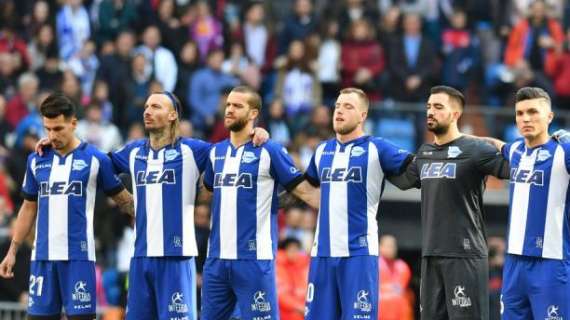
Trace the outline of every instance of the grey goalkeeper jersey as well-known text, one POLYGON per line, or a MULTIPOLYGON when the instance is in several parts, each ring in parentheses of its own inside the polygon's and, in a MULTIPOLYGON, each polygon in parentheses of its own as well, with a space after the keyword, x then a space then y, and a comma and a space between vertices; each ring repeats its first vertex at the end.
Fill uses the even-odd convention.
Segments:
POLYGON ((422 234, 422 256, 467 257, 487 257, 486 233, 483 218, 483 195, 487 175, 492 175, 504 179, 509 179, 509 168, 508 163, 494 147, 478 139, 463 136, 445 145, 423 144, 419 149, 414 160, 408 166, 405 172, 400 176, 390 178, 392 182, 400 188, 421 187, 422 234))

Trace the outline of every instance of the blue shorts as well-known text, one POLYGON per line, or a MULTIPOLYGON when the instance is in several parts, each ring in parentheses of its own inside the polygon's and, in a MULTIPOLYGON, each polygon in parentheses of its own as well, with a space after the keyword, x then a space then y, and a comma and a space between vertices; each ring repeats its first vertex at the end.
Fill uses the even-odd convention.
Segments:
POLYGON ((91 261, 31 261, 29 294, 28 309, 28 315, 41 316, 59 315, 63 307, 67 315, 88 315, 96 313, 96 298, 95 263, 91 261))
POLYGON ((378 319, 379 282, 378 277, 378 256, 354 256, 341 258, 331 257, 311 257, 305 312, 305 320, 335 320, 340 319, 344 320, 361 319, 378 319))
POLYGON ((241 319, 279 320, 275 274, 275 265, 273 260, 231 260, 212 258, 207 258, 204 266, 203 277, 201 315, 202 320, 229 320, 238 305, 241 319))
POLYGON ((196 299, 196 274, 194 258, 178 257, 133 257, 130 264, 126 319, 130 320, 159 319, 178 319, 197 320, 196 299))
POLYGON ((508 254, 506 258, 503 273, 503 283, 501 299, 502 320, 545 319, 570 319, 570 261, 538 258, 514 255, 508 254))

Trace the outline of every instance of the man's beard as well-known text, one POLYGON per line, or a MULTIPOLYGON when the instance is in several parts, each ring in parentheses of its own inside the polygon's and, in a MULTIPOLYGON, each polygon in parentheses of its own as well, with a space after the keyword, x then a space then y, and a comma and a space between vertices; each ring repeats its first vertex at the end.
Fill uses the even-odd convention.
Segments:
POLYGON ((442 135, 447 133, 449 129, 449 126, 440 125, 439 122, 435 122, 435 126, 433 127, 427 126, 428 131, 429 131, 435 134, 436 135, 442 135))
POLYGON ((238 132, 244 129, 248 123, 248 119, 247 118, 243 118, 241 119, 237 119, 231 124, 227 126, 227 129, 233 132, 238 132))
POLYGON ((358 126, 359 125, 355 125, 351 127, 347 127, 339 128, 335 130, 337 134, 346 135, 352 133, 358 126))

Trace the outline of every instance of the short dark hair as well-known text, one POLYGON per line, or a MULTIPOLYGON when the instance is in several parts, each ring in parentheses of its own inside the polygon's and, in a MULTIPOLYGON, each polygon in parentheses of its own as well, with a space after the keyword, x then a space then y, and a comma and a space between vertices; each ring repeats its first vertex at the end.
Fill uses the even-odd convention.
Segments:
POLYGON ((443 85, 438 85, 440 86, 435 86, 430 89, 430 94, 434 94, 443 93, 448 95, 451 99, 456 101, 459 105, 462 111, 464 109, 465 105, 465 98, 463 94, 458 90, 452 87, 443 85))
POLYGON ((256 109, 260 112, 261 112, 262 104, 262 100, 260 95, 253 89, 247 86, 239 86, 235 87, 230 91, 233 92, 244 93, 249 95, 249 97, 247 101, 250 107, 254 109, 256 109))
POLYGON ((548 102, 549 106, 551 103, 551 99, 549 95, 544 89, 537 87, 523 87, 517 91, 515 99, 515 103, 516 103, 527 100, 538 99, 544 99, 548 102))
POLYGON ((298 247, 300 250, 303 247, 301 242, 299 239, 292 237, 288 237, 281 241, 280 246, 279 244, 280 249, 287 249, 289 246, 294 245, 298 247))
POLYGON ((76 114, 75 106, 71 99, 66 96, 60 92, 54 92, 45 99, 40 106, 40 112, 42 116, 52 119, 57 117, 63 115, 65 119, 68 119, 75 116, 76 114))

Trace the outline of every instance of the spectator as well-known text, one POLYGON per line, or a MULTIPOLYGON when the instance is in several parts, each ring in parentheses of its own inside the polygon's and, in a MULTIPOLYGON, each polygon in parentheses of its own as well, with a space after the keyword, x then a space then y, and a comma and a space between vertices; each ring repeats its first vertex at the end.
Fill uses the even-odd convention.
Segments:
POLYGON ((340 30, 344 31, 343 38, 349 37, 350 30, 352 25, 355 21, 362 20, 366 20, 370 26, 375 23, 379 20, 379 16, 377 11, 374 6, 370 6, 368 1, 360 0, 344 0, 344 2, 340 9, 340 14, 337 20, 339 24, 340 30))
POLYGON ((212 51, 208 54, 206 66, 193 74, 190 83, 187 99, 190 103, 192 118, 192 123, 196 130, 203 132, 210 129, 213 125, 215 120, 215 116, 217 112, 222 91, 226 88, 235 86, 239 84, 239 80, 232 76, 222 72, 221 67, 224 60, 224 54, 222 50, 217 49, 212 51))
POLYGON ((100 105, 96 103, 91 103, 86 110, 86 117, 78 122, 76 132, 77 136, 81 139, 96 146, 100 150, 107 153, 117 149, 122 145, 122 138, 118 129, 114 124, 103 121, 102 114, 102 110, 100 105))
POLYGON ((17 63, 16 59, 12 54, 6 53, 0 53, 0 92, 4 93, 8 99, 15 95, 17 90, 17 69, 16 71, 17 63))
POLYGON ((6 121, 5 116, 7 106, 7 102, 4 96, 0 94, 0 148, 6 148, 6 139, 11 131, 12 129, 9 123, 6 121))
POLYGON ((10 151, 10 155, 6 160, 5 165, 12 181, 14 181, 14 187, 11 194, 12 198, 18 207, 22 203, 23 199, 21 195, 21 182, 23 182, 26 170, 27 159, 30 153, 34 152, 35 146, 39 139, 38 133, 34 130, 28 130, 24 135, 23 142, 20 147, 15 147, 10 151))
POLYGON ((341 67, 342 87, 357 87, 363 89, 371 101, 378 101, 380 97, 379 88, 380 76, 384 69, 385 65, 383 50, 378 42, 376 41, 373 29, 369 22, 365 20, 356 20, 351 24, 348 39, 342 43, 341 67))
POLYGON ((98 69, 97 78, 107 83, 109 88, 109 98, 112 104, 117 107, 113 111, 113 121, 120 127, 126 127, 127 125, 125 109, 127 105, 132 102, 129 99, 129 87, 131 76, 131 59, 135 42, 135 37, 133 33, 128 31, 123 31, 118 36, 116 42, 116 49, 114 53, 102 56, 100 68, 98 69))
POLYGON ((467 17, 464 11, 456 10, 451 19, 451 28, 445 29, 442 36, 444 61, 442 70, 443 72, 443 84, 451 86, 461 91, 466 89, 473 75, 473 71, 477 68, 479 62, 478 41, 466 28, 467 24, 467 17))
POLYGON ((307 284, 310 259, 308 255, 303 252, 301 242, 294 238, 287 238, 282 242, 281 247, 277 254, 276 263, 276 274, 278 293, 278 300, 281 320, 302 320, 305 312, 305 300, 308 282, 307 284))
POLYGON ((276 44, 272 33, 265 21, 267 16, 262 2, 254 2, 246 11, 242 30, 240 35, 236 35, 236 38, 241 39, 244 44, 246 56, 250 57, 253 63, 265 73, 272 69, 272 64, 276 54, 276 44))
POLYGON ((529 69, 532 74, 532 78, 535 83, 546 90, 553 96, 553 91, 550 79, 545 75, 545 71, 553 70, 552 65, 556 63, 556 55, 561 52, 564 39, 564 35, 560 23, 546 15, 546 4, 543 0, 538 0, 531 3, 529 17, 516 24, 510 35, 505 51, 505 64, 508 66, 517 70, 524 70, 529 69))
POLYGON ((97 15, 98 19, 98 28, 96 34, 97 43, 100 45, 107 41, 114 41, 121 32, 134 27, 135 22, 138 18, 136 8, 133 2, 129 0, 103 0, 99 6, 99 11, 97 15))
POLYGON ((56 46, 54 31, 52 26, 48 24, 43 24, 45 25, 40 26, 37 33, 33 37, 28 46, 28 52, 30 56, 31 63, 30 68, 33 72, 39 69, 46 63, 47 55, 53 52, 57 52, 57 44, 56 46))
POLYGON ((7 53, 13 56, 14 69, 21 72, 22 71, 27 70, 30 65, 30 60, 28 55, 26 42, 20 38, 15 28, 14 22, 10 19, 11 20, 1 21, 0 24, 0 53, 7 53))
POLYGON ((285 21, 284 28, 280 34, 279 45, 279 54, 284 54, 289 50, 291 42, 295 40, 303 40, 310 34, 317 30, 317 21, 316 17, 313 13, 313 8, 311 0, 295 0, 294 9, 294 14, 285 21))
POLYGON ((252 63, 249 58, 245 54, 242 43, 238 42, 233 42, 230 47, 230 55, 224 62, 221 67, 223 72, 236 76, 246 85, 256 90, 260 88, 261 76, 260 71, 256 64, 252 63))
MULTIPOLYGON (((197 45, 192 40, 188 40, 182 47, 179 53, 178 72, 176 87, 174 93, 180 100, 184 112, 187 113, 190 109, 189 101, 187 99, 187 91, 189 87, 190 80, 195 71, 200 68, 200 62, 197 45)), ((184 118, 190 118, 190 114, 186 114, 184 118)))
POLYGON ((196 5, 197 17, 190 27, 190 37, 197 43, 201 59, 205 60, 211 50, 222 48, 223 42, 222 25, 211 13, 210 7, 206 1, 201 0, 196 5))
POLYGON ((152 81, 152 76, 149 69, 145 67, 146 65, 146 57, 142 54, 136 54, 132 61, 131 74, 128 83, 128 102, 125 106, 126 123, 129 125, 143 121, 143 110, 146 99, 150 91, 150 85, 152 81))
POLYGON ((149 69, 155 79, 158 80, 166 91, 173 91, 175 87, 176 83, 178 67, 174 56, 170 50, 161 46, 161 37, 160 30, 155 26, 148 26, 143 33, 143 44, 136 49, 137 53, 142 53, 146 59, 146 68, 149 69))
POLYGON ((321 103, 321 87, 317 77, 311 65, 311 61, 307 61, 304 43, 299 40, 295 40, 290 43, 290 47, 287 56, 275 62, 278 70, 275 88, 275 95, 283 98, 283 102, 287 116, 291 118, 295 117, 296 120, 291 129, 295 132, 307 124, 308 116, 313 108, 321 103))
POLYGON ((51 16, 49 4, 43 0, 35 1, 30 19, 26 22, 24 18, 24 22, 26 25, 26 38, 28 41, 33 38, 39 33, 41 28, 45 25, 51 25, 53 33, 53 28, 54 22, 51 16))
POLYGON ((96 49, 94 41, 86 41, 80 51, 68 61, 68 67, 73 72, 80 82, 83 94, 87 96, 91 96, 91 92, 93 87, 97 70, 99 66, 99 61, 96 55, 96 49))
POLYGON ((101 118, 103 122, 112 122, 113 110, 114 108, 111 101, 109 99, 109 88, 107 83, 100 80, 95 82, 93 89, 93 93, 91 98, 91 102, 97 104, 101 107, 101 111, 102 113, 101 118))
POLYGON ((31 111, 35 109, 36 101, 36 96, 38 92, 39 80, 33 73, 23 73, 18 80, 18 94, 13 97, 8 103, 5 117, 7 122, 11 125, 12 128, 16 128, 20 121, 31 111))
POLYGON ((322 35, 323 40, 319 48, 318 57, 318 67, 317 69, 318 77, 322 87, 323 100, 326 105, 332 106, 338 94, 340 81, 341 55, 341 46, 338 40, 339 24, 334 20, 329 20, 324 25, 324 31, 322 35))
POLYGON ((395 237, 391 235, 385 235, 380 238, 379 254, 380 253, 379 261, 380 283, 379 320, 408 320, 413 319, 413 309, 409 297, 408 287, 411 279, 411 270, 405 261, 397 258, 397 242, 395 237))
MULTIPOLYGON (((30 268, 30 259, 32 248, 31 236, 25 239, 17 253, 16 258, 16 263, 13 268, 14 272, 14 278, 8 279, 0 278, 0 301, 19 302, 23 308, 27 307, 28 303, 29 274, 30 268)), ((12 235, 16 226, 16 219, 14 218, 10 223, 10 236, 0 244, 0 255, 5 256, 10 246, 12 235)))
POLYGON ((403 34, 394 41, 391 45, 389 61, 390 73, 390 85, 393 98, 400 101, 415 102, 419 102, 424 100, 437 74, 437 58, 434 46, 429 39, 422 36, 421 29, 421 19, 419 15, 415 13, 407 13, 403 19, 403 34))
POLYGON ((61 65, 57 49, 52 48, 46 52, 45 62, 38 70, 37 68, 36 74, 39 80, 39 86, 41 90, 58 90, 61 86, 63 79, 63 73, 61 69, 61 65))
POLYGON ((61 85, 61 90, 63 94, 70 98, 75 105, 77 106, 77 110, 78 118, 82 118, 84 115, 84 110, 83 106, 85 101, 78 78, 70 71, 68 70, 63 72, 62 84, 61 85))
POLYGON ((289 146, 292 141, 291 133, 285 112, 282 99, 276 98, 269 104, 269 116, 266 125, 267 129, 270 134, 272 140, 276 141, 276 142, 285 146, 289 146))
POLYGON ((39 107, 41 103, 49 94, 49 92, 42 92, 37 95, 33 104, 33 108, 28 115, 21 120, 18 124, 14 131, 16 139, 14 146, 18 148, 22 147, 23 140, 26 134, 33 133, 41 137, 45 136, 45 134, 41 115, 39 111, 39 107))
POLYGON ((91 35, 91 32, 89 16, 86 10, 82 4, 82 0, 65 0, 65 4, 60 10, 56 18, 56 22, 57 38, 59 42, 59 53, 62 60, 66 62, 78 53, 91 35))
POLYGON ((185 41, 188 37, 179 20, 175 15, 176 4, 174 0, 163 0, 159 2, 157 16, 155 24, 159 29, 162 36, 164 46, 173 52, 180 52, 180 50, 185 41))

